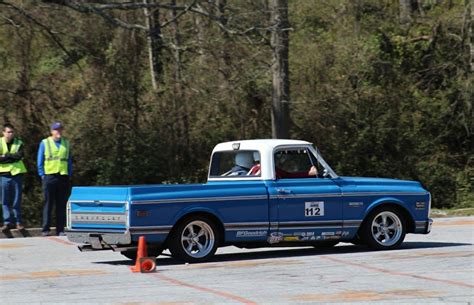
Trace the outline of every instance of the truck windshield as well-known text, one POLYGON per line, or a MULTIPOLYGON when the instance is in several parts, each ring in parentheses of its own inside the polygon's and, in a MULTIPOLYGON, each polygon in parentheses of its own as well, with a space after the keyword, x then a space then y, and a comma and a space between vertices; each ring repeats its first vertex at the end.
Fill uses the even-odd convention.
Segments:
POLYGON ((244 177, 258 177, 261 175, 260 166, 260 153, 255 150, 240 150, 236 151, 220 151, 213 154, 211 162, 210 175, 211 178, 244 177))

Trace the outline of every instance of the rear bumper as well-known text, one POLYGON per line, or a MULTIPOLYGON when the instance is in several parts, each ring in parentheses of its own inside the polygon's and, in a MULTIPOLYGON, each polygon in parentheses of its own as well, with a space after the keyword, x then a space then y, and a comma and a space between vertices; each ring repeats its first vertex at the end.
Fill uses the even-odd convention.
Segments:
POLYGON ((115 232, 94 232, 86 231, 70 230, 66 230, 66 235, 69 241, 80 244, 84 244, 91 245, 95 249, 102 249, 111 245, 131 245, 131 235, 129 231, 121 233, 115 232))
POLYGON ((428 234, 431 232, 433 221, 433 219, 429 218, 425 221, 416 221, 416 224, 415 233, 424 234, 428 234))

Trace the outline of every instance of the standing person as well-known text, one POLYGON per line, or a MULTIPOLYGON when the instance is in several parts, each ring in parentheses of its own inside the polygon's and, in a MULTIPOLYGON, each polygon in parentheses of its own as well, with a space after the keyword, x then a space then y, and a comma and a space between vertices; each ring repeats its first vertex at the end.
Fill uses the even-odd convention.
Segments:
POLYGON ((0 145, 0 170, 2 202, 3 218, 4 222, 1 231, 4 232, 15 227, 20 230, 24 229, 21 217, 21 204, 22 194, 23 174, 27 172, 26 168, 23 162, 23 142, 15 136, 14 128, 12 124, 5 123, 2 130, 3 136, 0 145), (11 207, 13 211, 13 216, 10 212, 11 207))
POLYGON ((38 172, 42 180, 43 190, 45 198, 45 203, 43 213, 42 236, 50 236, 51 216, 52 207, 55 206, 56 214, 56 235, 64 235, 64 230, 66 219, 66 206, 69 194, 69 179, 72 174, 72 159, 70 149, 69 141, 62 136, 63 126, 60 122, 55 122, 50 126, 51 136, 41 141, 38 152, 37 158, 38 172))

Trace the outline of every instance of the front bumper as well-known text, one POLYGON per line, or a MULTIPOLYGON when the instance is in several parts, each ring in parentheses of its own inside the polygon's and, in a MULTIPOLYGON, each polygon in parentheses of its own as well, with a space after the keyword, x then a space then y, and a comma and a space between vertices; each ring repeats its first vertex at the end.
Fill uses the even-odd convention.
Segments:
POLYGON ((109 247, 109 249, 111 245, 131 245, 131 235, 129 231, 121 233, 115 232, 94 232, 86 231, 70 230, 66 230, 66 235, 69 241, 76 243, 81 244, 91 245, 93 249, 104 249, 104 247, 109 247))
POLYGON ((425 221, 418 221, 416 222, 416 226, 415 233, 424 234, 428 234, 431 232, 433 221, 433 219, 429 218, 425 221))

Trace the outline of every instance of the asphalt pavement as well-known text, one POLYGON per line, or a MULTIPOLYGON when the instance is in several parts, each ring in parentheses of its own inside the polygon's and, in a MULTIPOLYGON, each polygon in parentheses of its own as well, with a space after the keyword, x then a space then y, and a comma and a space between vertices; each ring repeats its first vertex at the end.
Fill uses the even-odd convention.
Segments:
POLYGON ((474 217, 451 218, 435 219, 432 233, 428 235, 408 235, 402 249, 390 251, 370 251, 363 247, 342 243, 329 250, 322 250, 311 248, 279 248, 241 249, 230 247, 220 249, 212 262, 197 264, 184 264, 167 256, 160 256, 157 260, 157 273, 131 273, 129 268, 133 263, 117 253, 106 251, 82 253, 63 237, 41 237, 6 239, 0 240, 0 304, 145 304, 175 305, 182 304, 371 304, 469 304, 474 302, 474 217))

